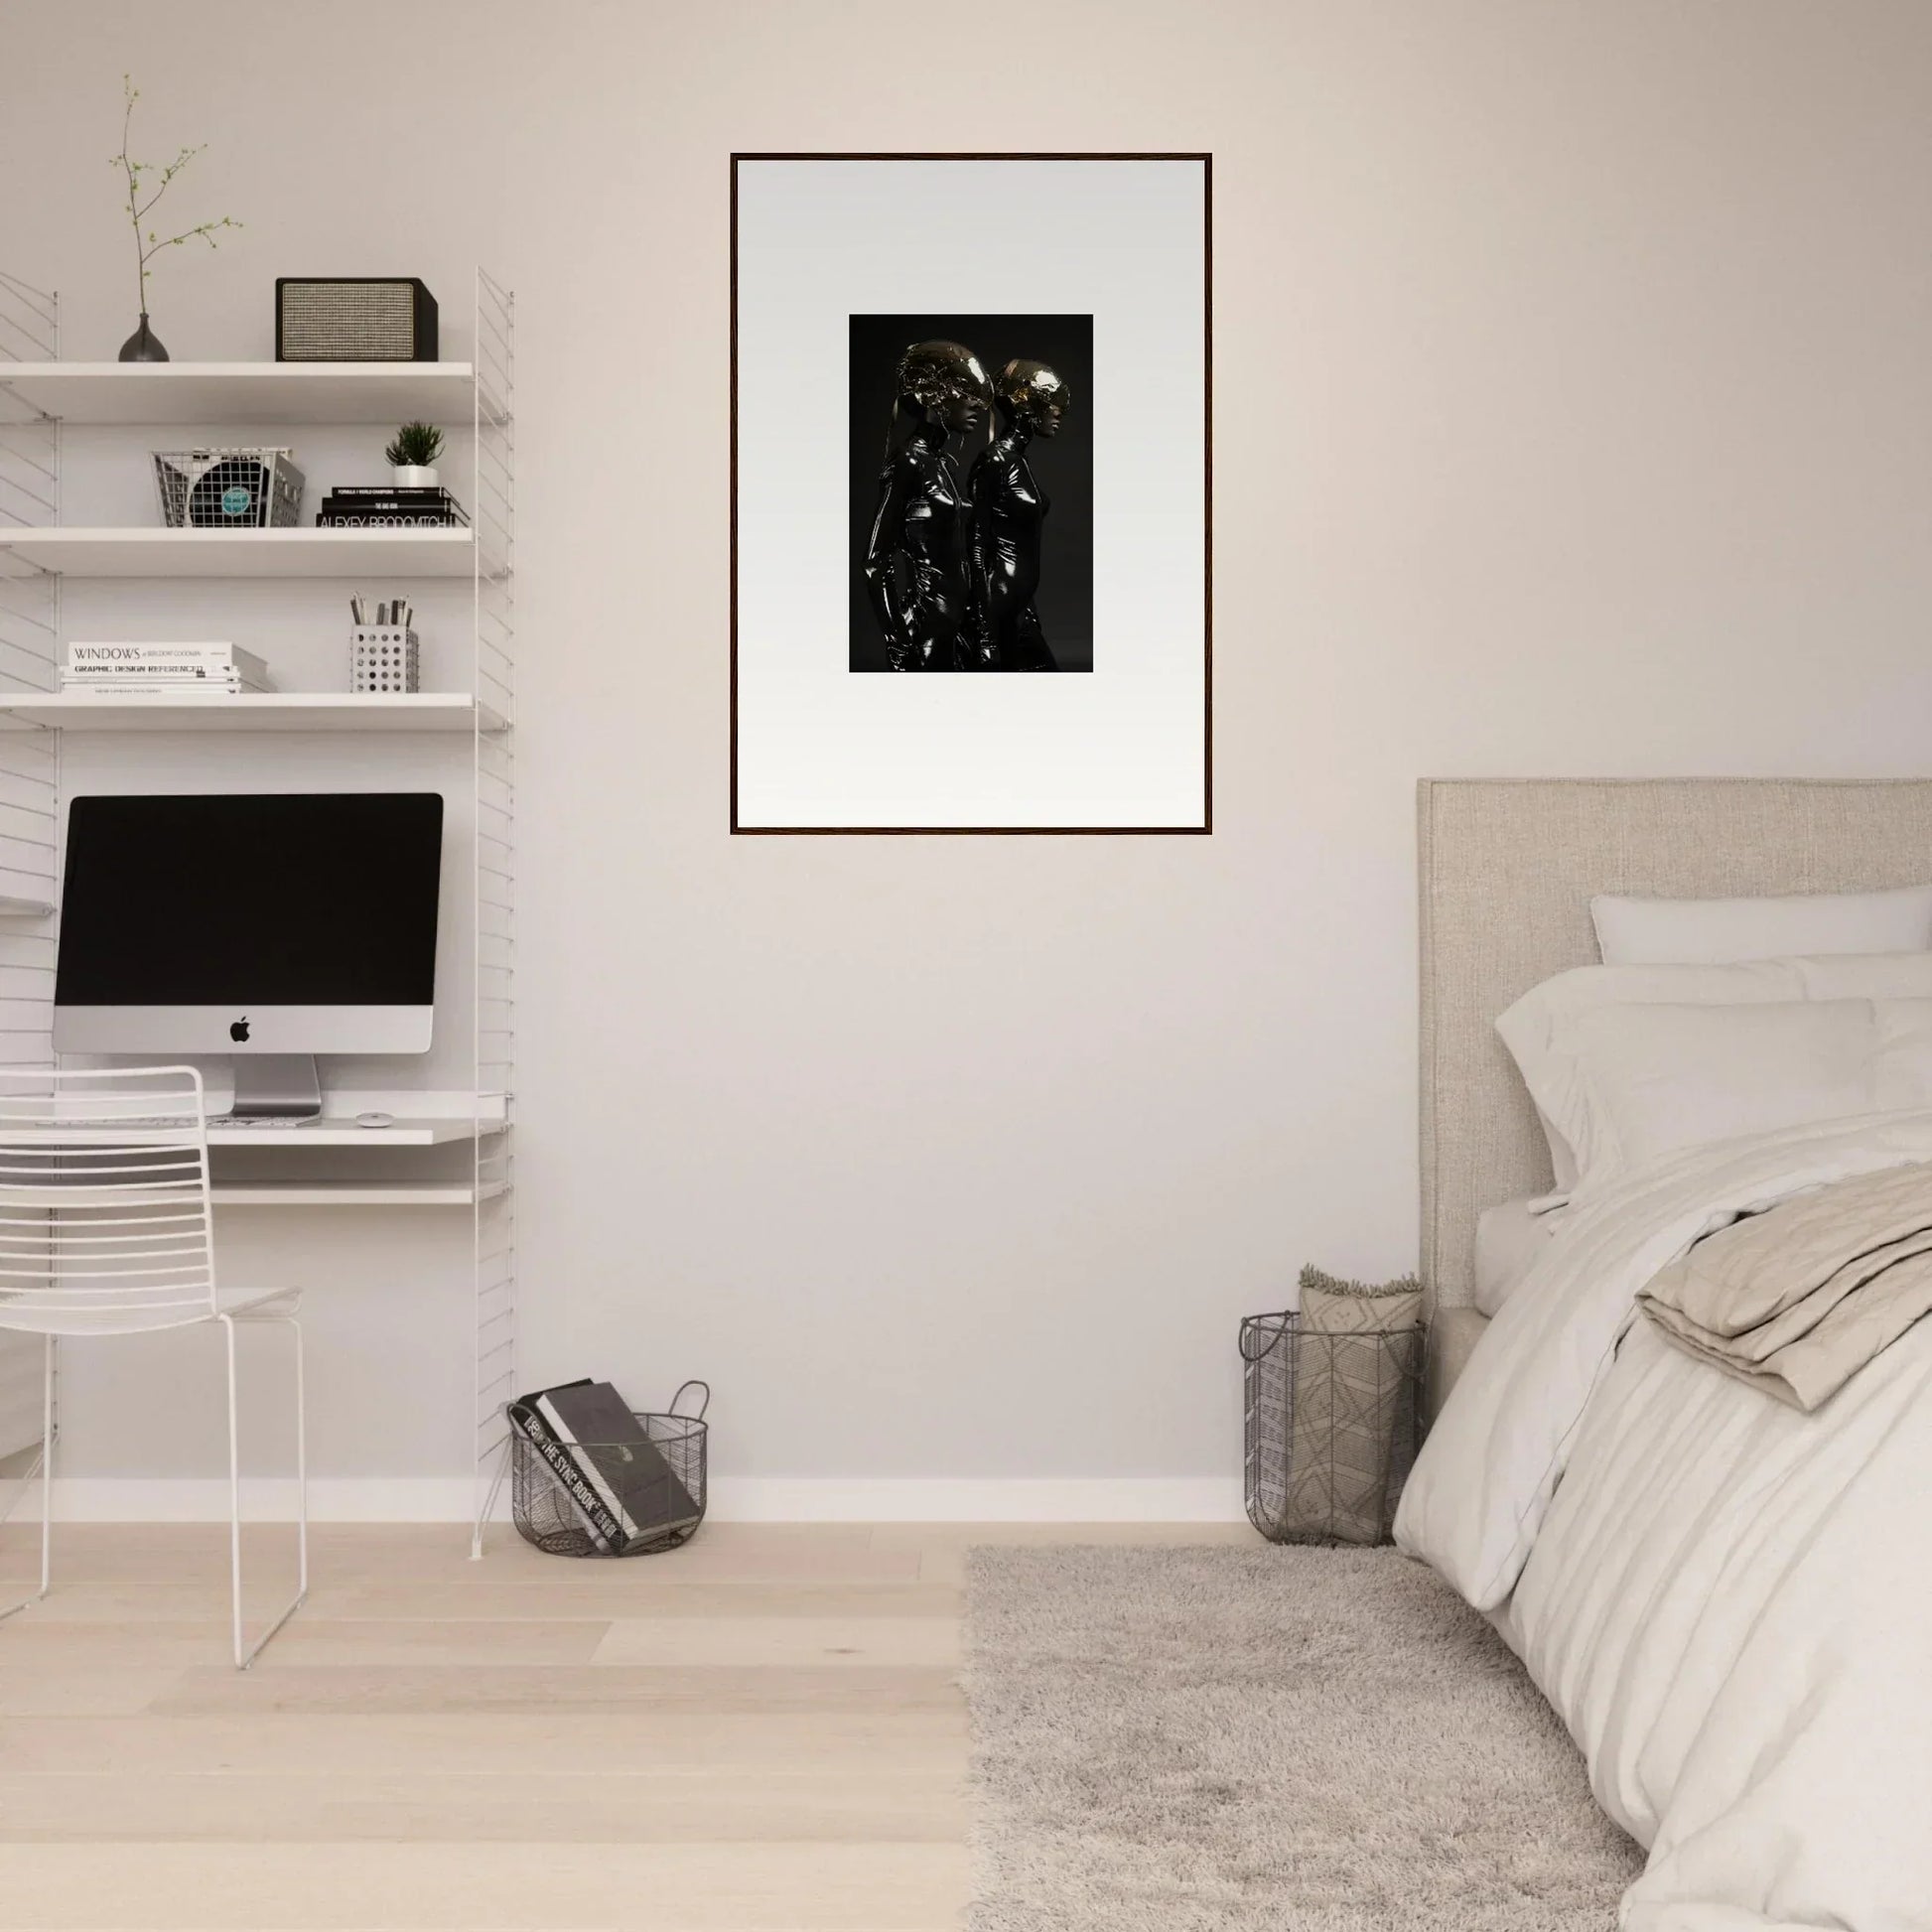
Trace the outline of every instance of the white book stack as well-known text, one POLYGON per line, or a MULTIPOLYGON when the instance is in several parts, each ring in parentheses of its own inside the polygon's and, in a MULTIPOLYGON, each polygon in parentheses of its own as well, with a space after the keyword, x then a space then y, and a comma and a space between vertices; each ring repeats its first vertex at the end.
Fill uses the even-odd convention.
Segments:
POLYGON ((62 691, 126 698, 135 695, 172 696, 195 695, 218 696, 265 692, 273 688, 265 663, 257 655, 229 642, 143 642, 71 641, 62 679, 62 691))

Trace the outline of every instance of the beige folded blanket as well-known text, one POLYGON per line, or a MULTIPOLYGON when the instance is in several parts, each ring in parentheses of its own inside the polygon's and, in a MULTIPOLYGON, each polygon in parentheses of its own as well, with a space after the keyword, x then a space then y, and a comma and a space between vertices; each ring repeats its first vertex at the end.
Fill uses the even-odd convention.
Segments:
POLYGON ((1654 1278, 1638 1298, 1641 1310, 1674 1344, 1803 1411, 1812 1411, 1932 1310, 1932 1165, 1916 1164, 1862 1175, 1807 1192, 1707 1236, 1654 1278))

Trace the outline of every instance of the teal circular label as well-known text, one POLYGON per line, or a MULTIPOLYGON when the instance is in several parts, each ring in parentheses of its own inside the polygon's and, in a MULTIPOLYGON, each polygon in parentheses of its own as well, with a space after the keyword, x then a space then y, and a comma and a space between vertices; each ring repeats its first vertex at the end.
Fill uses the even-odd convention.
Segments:
POLYGON ((247 487, 232 484, 224 490, 221 497, 221 507, 224 514, 231 516, 241 515, 249 509, 252 501, 252 493, 247 487))

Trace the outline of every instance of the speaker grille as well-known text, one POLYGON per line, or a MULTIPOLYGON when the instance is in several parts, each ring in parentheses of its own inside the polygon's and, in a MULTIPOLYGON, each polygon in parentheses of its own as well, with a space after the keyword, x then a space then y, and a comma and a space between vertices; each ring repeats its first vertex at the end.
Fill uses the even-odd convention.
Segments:
POLYGON ((279 353, 284 360, 409 360, 420 358, 418 286, 408 281, 292 281, 283 283, 280 293, 279 353))

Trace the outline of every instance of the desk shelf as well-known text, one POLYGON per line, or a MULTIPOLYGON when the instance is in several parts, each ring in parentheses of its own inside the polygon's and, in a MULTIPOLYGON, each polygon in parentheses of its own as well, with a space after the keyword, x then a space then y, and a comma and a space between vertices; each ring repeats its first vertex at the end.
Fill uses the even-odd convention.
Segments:
MULTIPOLYGON (((389 1128, 361 1128, 350 1118, 325 1118, 312 1125, 296 1122, 270 1127, 209 1126, 209 1149, 252 1148, 258 1149, 384 1148, 424 1148, 476 1140, 477 1124, 472 1118, 396 1118, 389 1128)), ((485 1121, 483 1135, 501 1131, 499 1126, 485 1121)))
POLYGON ((464 693, 269 693, 226 696, 142 696, 123 698, 66 692, 0 696, 0 722, 11 720, 42 728, 99 732, 454 733, 500 733, 506 726, 500 714, 464 693))
POLYGON ((392 1207, 413 1208, 468 1207, 502 1194, 503 1183, 443 1182, 296 1181, 215 1181, 210 1185, 210 1197, 215 1206, 285 1208, 296 1207, 392 1207))
MULTIPOLYGON (((397 1117, 387 1128, 362 1128, 351 1118, 323 1118, 312 1125, 297 1121, 261 1127, 209 1124, 207 1137, 210 1150, 421 1149, 486 1139, 506 1131, 502 1120, 484 1120, 480 1127, 473 1117, 397 1117)), ((129 1128, 75 1125, 14 1132, 17 1143, 55 1148, 125 1145, 129 1128)), ((182 1137, 170 1132, 169 1146, 183 1144, 182 1137)), ((136 1127, 131 1131, 157 1133, 162 1130, 136 1127)))

